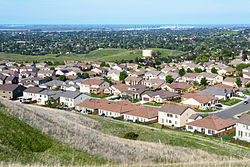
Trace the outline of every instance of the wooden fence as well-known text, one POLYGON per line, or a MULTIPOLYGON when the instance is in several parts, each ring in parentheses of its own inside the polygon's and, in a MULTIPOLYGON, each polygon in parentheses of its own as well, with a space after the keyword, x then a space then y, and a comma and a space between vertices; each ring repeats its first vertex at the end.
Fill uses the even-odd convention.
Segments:
POLYGON ((153 124, 158 122, 158 119, 156 119, 151 121, 145 122, 141 122, 136 120, 135 122, 139 124, 146 125, 148 125, 153 124))
POLYGON ((170 101, 165 101, 162 103, 174 104, 187 107, 191 107, 194 108, 199 109, 199 106, 195 105, 191 105, 179 103, 174 102, 170 101))
POLYGON ((231 133, 236 131, 236 128, 234 128, 227 130, 216 134, 217 136, 221 136, 229 134, 231 134, 231 133))

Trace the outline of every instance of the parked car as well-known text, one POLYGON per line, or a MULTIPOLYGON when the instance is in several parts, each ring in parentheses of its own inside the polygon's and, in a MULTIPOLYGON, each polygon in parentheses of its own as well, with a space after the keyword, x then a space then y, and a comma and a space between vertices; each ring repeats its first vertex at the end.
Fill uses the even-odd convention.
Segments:
POLYGON ((214 106, 222 108, 224 106, 221 104, 217 104, 214 106))
POLYGON ((248 101, 244 101, 243 105, 244 104, 248 104, 249 102, 248 101))
POLYGON ((237 92, 236 94, 239 96, 243 97, 247 96, 242 92, 237 92))

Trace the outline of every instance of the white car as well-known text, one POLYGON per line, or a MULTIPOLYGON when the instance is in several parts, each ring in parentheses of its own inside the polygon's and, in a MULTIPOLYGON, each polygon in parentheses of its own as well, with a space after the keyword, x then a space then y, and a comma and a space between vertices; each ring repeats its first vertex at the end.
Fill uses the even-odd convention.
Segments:
POLYGON ((236 94, 239 96, 243 97, 247 96, 242 92, 237 92, 236 94))

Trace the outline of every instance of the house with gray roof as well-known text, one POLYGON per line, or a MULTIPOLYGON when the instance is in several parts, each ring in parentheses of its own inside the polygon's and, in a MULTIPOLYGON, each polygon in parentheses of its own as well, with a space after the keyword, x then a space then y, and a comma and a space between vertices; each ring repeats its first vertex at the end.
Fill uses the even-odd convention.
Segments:
POLYGON ((211 87, 210 87, 206 89, 202 90, 199 92, 197 93, 200 94, 210 94, 216 97, 220 100, 223 99, 225 100, 232 97, 234 93, 233 94, 233 90, 229 89, 220 88, 215 86, 211 87))
POLYGON ((57 80, 53 80, 51 81, 50 81, 39 86, 39 87, 44 88, 50 89, 54 89, 58 87, 61 88, 61 86, 65 83, 63 81, 57 80))
POLYGON ((88 95, 83 93, 71 91, 63 91, 59 93, 53 96, 52 96, 55 100, 59 100, 57 101, 62 105, 67 108, 74 108, 76 105, 88 100, 89 100, 92 98, 88 95))
POLYGON ((185 126, 188 121, 193 114, 196 114, 196 112, 193 108, 179 105, 175 104, 165 104, 159 109, 158 116, 158 122, 159 124, 174 127, 181 127, 185 126))

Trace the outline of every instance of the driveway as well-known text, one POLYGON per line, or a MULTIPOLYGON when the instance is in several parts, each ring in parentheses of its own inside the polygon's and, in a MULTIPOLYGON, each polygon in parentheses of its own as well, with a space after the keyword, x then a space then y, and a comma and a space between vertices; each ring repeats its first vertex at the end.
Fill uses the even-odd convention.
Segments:
POLYGON ((221 112, 213 113, 213 114, 218 116, 222 118, 230 118, 235 119, 234 116, 250 110, 250 98, 248 96, 248 99, 244 99, 243 101, 239 103, 234 106, 227 109, 222 110, 221 112), (248 101, 249 103, 247 104, 243 104, 244 101, 248 101))

